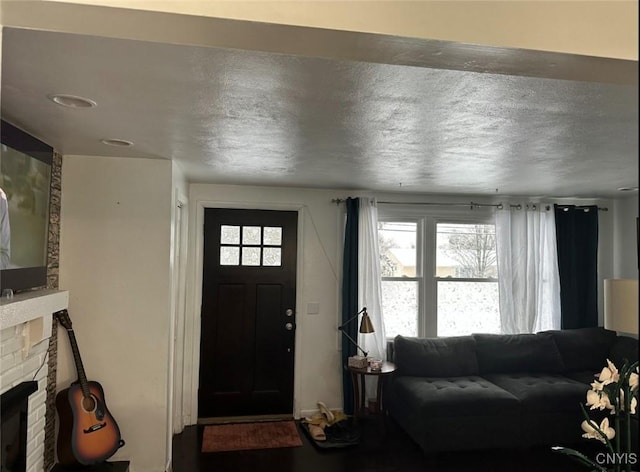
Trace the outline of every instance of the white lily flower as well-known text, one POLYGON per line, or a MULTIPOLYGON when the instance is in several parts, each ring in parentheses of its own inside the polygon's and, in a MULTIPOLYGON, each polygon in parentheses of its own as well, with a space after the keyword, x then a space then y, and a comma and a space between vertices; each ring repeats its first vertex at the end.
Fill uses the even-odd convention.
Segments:
POLYGON ((598 429, 610 440, 615 437, 615 430, 609 426, 609 422, 608 418, 604 418, 598 428, 596 421, 591 420, 582 422, 581 427, 585 433, 581 436, 588 439, 596 439, 606 444, 606 442, 598 430, 598 429))
MULTIPOLYGON (((634 371, 625 373, 624 383, 617 367, 607 358, 607 366, 598 374, 594 374, 595 380, 590 384, 592 389, 586 392, 586 404, 590 409, 609 410, 611 415, 615 415, 615 420, 618 421, 623 413, 627 419, 631 413, 635 415, 640 402, 636 393, 639 388, 640 367, 636 366, 634 371), (627 400, 628 406, 625 402, 625 396, 630 396, 627 400)), ((610 426, 608 415, 600 424, 588 417, 580 424, 583 431, 582 437, 588 439, 596 439, 611 448, 621 451, 620 454, 629 454, 627 445, 630 438, 626 438, 624 433, 629 431, 624 428, 616 434, 616 430, 610 426)), ((577 451, 565 448, 553 448, 564 453, 584 459, 577 451)))
POLYGON ((606 393, 601 396, 600 401, 601 399, 600 406, 600 410, 608 409, 611 410, 610 414, 615 414, 615 407, 610 401, 609 397, 606 393))
POLYGON ((608 367, 604 367, 599 375, 598 381, 603 382, 604 386, 613 382, 617 382, 619 379, 619 373, 617 369, 613 363, 607 358, 608 367))
POLYGON ((607 393, 603 391, 595 391, 591 390, 587 392, 587 399, 586 403, 590 408, 592 410, 596 409, 603 410, 607 409, 611 410, 611 414, 615 414, 615 406, 611 402, 609 398, 607 393))
POLYGON ((601 402, 599 393, 597 391, 593 390, 589 390, 588 392, 587 390, 587 396, 586 398, 587 406, 590 406, 590 409, 593 410, 600 407, 601 402))

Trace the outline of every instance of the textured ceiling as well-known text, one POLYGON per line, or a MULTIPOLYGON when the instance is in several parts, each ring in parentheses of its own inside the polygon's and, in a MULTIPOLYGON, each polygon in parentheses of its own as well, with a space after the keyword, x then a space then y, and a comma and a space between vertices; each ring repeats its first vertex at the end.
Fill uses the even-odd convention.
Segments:
MULTIPOLYGON (((8 28, 3 33, 2 116, 49 143, 65 154, 160 158, 177 160, 190 181, 203 182, 485 195, 515 195, 573 197, 619 196, 618 187, 638 185, 638 98, 637 75, 628 82, 553 79, 531 74, 512 75, 449 69, 445 58, 439 58, 441 68, 301 56, 245 50, 190 46, 8 28), (88 97, 99 103, 95 109, 67 109, 56 105, 46 97, 56 92, 88 97), (105 137, 134 141, 133 148, 111 148, 99 142, 105 137)), ((554 62, 576 61, 579 56, 554 54, 554 62)))

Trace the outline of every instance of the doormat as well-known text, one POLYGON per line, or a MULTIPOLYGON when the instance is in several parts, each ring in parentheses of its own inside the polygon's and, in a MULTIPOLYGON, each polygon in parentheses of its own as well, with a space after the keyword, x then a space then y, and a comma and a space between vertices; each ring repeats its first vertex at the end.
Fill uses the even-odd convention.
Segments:
POLYGON ((266 422, 211 425, 205 426, 201 450, 203 453, 277 448, 298 447, 303 445, 294 421, 280 421, 278 422, 266 422))

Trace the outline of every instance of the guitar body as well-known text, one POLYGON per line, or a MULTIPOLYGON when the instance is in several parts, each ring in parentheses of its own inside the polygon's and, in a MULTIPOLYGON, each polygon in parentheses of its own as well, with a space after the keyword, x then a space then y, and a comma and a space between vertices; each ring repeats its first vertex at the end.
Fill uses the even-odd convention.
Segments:
POLYGON ((56 397, 56 406, 60 420, 60 425, 57 446, 58 461, 64 465, 90 465, 102 462, 112 456, 122 444, 119 427, 107 409, 102 386, 96 381, 86 381, 90 396, 86 399, 80 384, 74 383, 70 387, 59 392, 56 397))
POLYGON ((121 439, 119 427, 107 408, 102 387, 98 382, 88 381, 80 355, 76 339, 68 313, 66 309, 53 314, 59 322, 67 331, 78 375, 78 381, 74 383, 68 388, 59 392, 56 397, 56 406, 60 420, 60 425, 57 443, 58 460, 62 465, 69 466, 81 465, 85 466, 103 462, 114 454, 125 443, 121 439))

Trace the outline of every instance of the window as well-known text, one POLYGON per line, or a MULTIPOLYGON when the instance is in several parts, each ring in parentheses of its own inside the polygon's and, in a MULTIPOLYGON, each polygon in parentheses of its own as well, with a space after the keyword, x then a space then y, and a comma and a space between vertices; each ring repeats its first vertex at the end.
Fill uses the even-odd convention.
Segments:
POLYGON ((220 265, 233 266, 253 266, 274 267, 281 266, 282 227, 240 226, 222 225, 220 232, 220 265))
POLYGON ((481 332, 488 333, 500 333, 500 324, 495 236, 495 225, 491 222, 490 214, 450 216, 435 213, 412 217, 396 217, 391 213, 381 212, 379 227, 379 237, 382 283, 382 305, 387 336, 391 338, 399 334, 406 336, 454 336, 481 332))
POLYGON ((379 242, 381 262, 382 290, 382 308, 385 315, 385 326, 387 333, 393 333, 392 336, 399 334, 406 336, 416 336, 418 332, 418 304, 421 281, 418 254, 418 224, 414 222, 379 222, 379 242))
POLYGON ((437 286, 437 336, 448 336, 462 335, 481 332, 486 333, 500 333, 500 325, 495 234, 495 224, 443 223, 436 223, 436 257, 435 278, 437 286))

